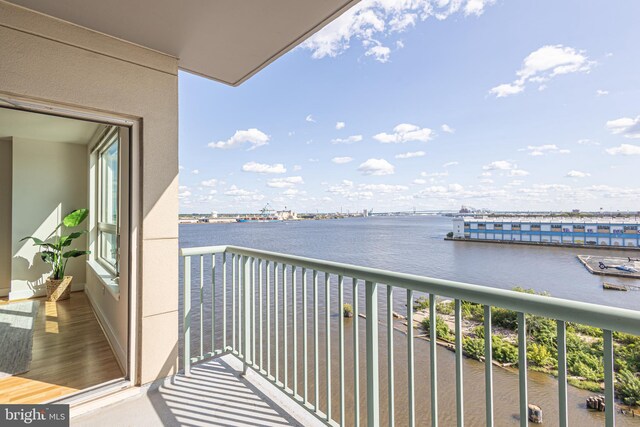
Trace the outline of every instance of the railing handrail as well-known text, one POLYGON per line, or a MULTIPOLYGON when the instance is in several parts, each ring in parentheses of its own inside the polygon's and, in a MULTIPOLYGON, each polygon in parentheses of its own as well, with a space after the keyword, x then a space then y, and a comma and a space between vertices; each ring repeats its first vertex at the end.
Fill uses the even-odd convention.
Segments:
POLYGON ((191 256, 229 252, 238 255, 260 258, 277 263, 294 265, 313 270, 354 278, 368 282, 390 285, 415 291, 434 294, 512 310, 559 320, 584 324, 609 330, 629 333, 635 335, 640 335, 640 311, 600 305, 548 296, 537 295, 479 285, 422 276, 342 263, 229 245, 220 245, 207 247, 181 248, 181 256, 191 256))

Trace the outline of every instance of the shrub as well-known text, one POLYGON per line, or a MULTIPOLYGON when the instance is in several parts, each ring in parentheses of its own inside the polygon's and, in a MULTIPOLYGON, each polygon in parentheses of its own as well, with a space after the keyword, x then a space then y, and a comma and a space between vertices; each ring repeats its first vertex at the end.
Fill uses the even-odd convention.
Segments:
POLYGON ((479 360, 484 356, 484 340, 480 338, 463 337, 463 351, 468 357, 473 358, 479 360))
POLYGON ((428 309, 429 307, 429 298, 427 297, 422 296, 415 299, 413 307, 414 311, 423 311, 428 309))
POLYGON ((347 318, 349 317, 353 317, 353 309, 351 304, 345 303, 343 306, 343 316, 347 318))
POLYGON ((440 313, 448 315, 452 315, 454 312, 454 302, 452 301, 442 301, 444 302, 437 303, 437 311, 440 313))
POLYGON ((553 359, 551 353, 546 346, 537 343, 533 343, 528 346, 527 351, 527 359, 532 365, 542 367, 546 367, 553 364, 553 359))
POLYGON ((602 381, 604 376, 604 370, 601 358, 583 351, 575 351, 567 355, 567 370, 570 375, 582 377, 591 381, 602 381))
MULTIPOLYGON (((453 332, 446 323, 443 319, 436 317, 436 333, 437 337, 443 339, 447 341, 455 341, 455 336, 453 332)), ((422 323, 423 327, 430 337, 430 318, 425 318, 422 323)))
POLYGON ((484 321, 484 310, 483 306, 479 304, 466 301, 461 301, 462 314, 463 318, 471 319, 477 321, 484 321))
POLYGON ((498 336, 494 335, 492 337, 492 355, 493 359, 501 363, 509 363, 514 364, 518 362, 518 348, 514 345, 510 343, 498 336))
POLYGON ((448 232, 446 236, 448 237, 446 238, 453 238, 454 234, 453 232, 448 232))
POLYGON ((492 307, 491 314, 492 312, 492 322, 497 326, 513 330, 517 329, 517 313, 514 311, 498 307, 492 307))
POLYGON ((640 405, 640 378, 628 370, 621 370, 616 376, 617 381, 615 387, 619 397, 626 405, 640 405))

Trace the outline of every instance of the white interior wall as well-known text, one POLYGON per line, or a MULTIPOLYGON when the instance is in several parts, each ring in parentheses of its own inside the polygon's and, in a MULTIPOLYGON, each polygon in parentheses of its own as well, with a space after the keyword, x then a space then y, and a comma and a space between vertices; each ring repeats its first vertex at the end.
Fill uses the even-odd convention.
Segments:
MULTIPOLYGON (((11 238, 12 246, 10 299, 21 299, 45 294, 44 283, 50 272, 50 268, 37 256, 38 248, 28 241, 20 242, 23 237, 32 235, 44 240, 63 218, 66 214, 75 209, 87 207, 87 151, 86 145, 46 142, 17 138, 13 138, 12 185, 12 221, 11 238)), ((65 274, 74 276, 72 290, 83 289, 86 280, 85 259, 82 257, 69 260, 65 274)), ((76 239, 70 248, 86 249, 86 237, 76 239)))
POLYGON ((12 221, 11 217, 12 177, 12 138, 0 138, 0 297, 5 297, 9 294, 11 278, 11 253, 12 245, 10 240, 12 221))

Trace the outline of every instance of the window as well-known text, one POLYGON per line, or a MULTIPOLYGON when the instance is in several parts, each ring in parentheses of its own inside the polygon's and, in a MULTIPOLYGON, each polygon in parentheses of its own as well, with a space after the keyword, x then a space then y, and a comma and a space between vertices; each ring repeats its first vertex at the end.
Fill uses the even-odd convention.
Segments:
POLYGON ((113 274, 117 276, 119 272, 118 260, 119 256, 119 155, 120 147, 117 128, 108 134, 98 152, 98 160, 97 207, 97 248, 96 259, 113 274))

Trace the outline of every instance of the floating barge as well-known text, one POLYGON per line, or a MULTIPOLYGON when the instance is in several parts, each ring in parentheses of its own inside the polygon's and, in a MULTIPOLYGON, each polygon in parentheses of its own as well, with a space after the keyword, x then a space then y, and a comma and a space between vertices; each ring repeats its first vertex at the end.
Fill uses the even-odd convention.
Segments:
POLYGON ((623 277, 640 279, 640 261, 637 261, 637 258, 629 257, 610 257, 590 255, 578 255, 577 257, 580 261, 590 273, 598 275, 623 277), (616 268, 621 266, 628 268, 628 269, 616 268))

